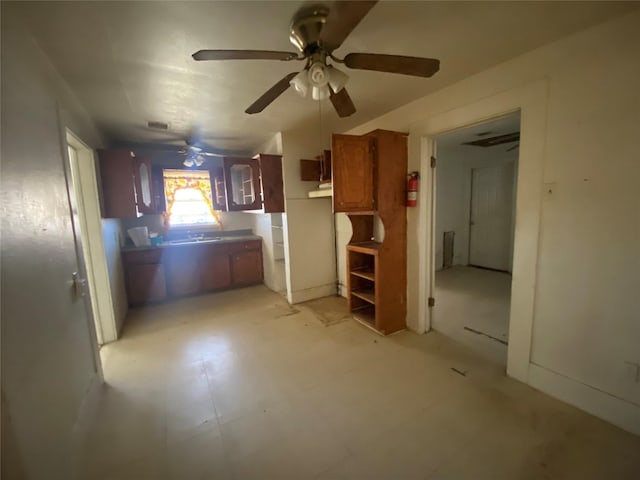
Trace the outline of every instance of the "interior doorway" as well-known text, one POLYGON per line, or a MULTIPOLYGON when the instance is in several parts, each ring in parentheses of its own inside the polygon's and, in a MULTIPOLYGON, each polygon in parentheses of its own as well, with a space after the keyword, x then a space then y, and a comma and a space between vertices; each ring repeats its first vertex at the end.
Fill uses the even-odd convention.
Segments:
POLYGON ((82 248, 79 254, 85 266, 86 272, 86 281, 95 327, 96 337, 99 345, 113 341, 117 339, 117 330, 113 306, 111 288, 103 238, 99 197, 97 183, 96 165, 93 151, 68 129, 65 131, 66 151, 71 184, 69 187, 72 191, 75 200, 73 209, 76 225, 76 234, 82 238, 82 248))
POLYGON ((510 115, 436 136, 437 164, 435 178, 435 218, 434 305, 432 323, 434 329, 468 346, 494 361, 506 366, 507 359, 515 219, 520 113, 510 115))

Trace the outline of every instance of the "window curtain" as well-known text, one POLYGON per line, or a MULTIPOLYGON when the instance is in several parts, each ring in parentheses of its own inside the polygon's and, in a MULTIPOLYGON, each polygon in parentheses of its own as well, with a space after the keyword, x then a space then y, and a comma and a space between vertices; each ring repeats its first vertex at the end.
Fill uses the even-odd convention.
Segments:
POLYGON ((164 170, 163 176, 164 178, 165 196, 167 205, 167 214, 170 218, 171 211, 175 201, 175 195, 178 190, 190 188, 199 191, 207 205, 213 217, 218 225, 222 226, 222 224, 220 212, 216 211, 213 206, 211 185, 209 171, 196 171, 186 172, 179 170, 164 170))

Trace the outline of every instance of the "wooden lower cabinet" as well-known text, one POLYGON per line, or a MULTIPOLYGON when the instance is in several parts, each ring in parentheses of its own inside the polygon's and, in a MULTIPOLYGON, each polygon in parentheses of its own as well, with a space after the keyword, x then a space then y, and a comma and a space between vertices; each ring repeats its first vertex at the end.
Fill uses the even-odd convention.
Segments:
POLYGON ((201 266, 201 282, 204 291, 209 291, 229 288, 232 284, 231 279, 230 256, 226 254, 211 254, 204 259, 201 266))
POLYGON ((200 252, 198 246, 179 246, 174 248, 169 247, 167 256, 168 264, 167 270, 169 291, 171 296, 181 296, 197 294, 202 291, 200 276, 200 252))
POLYGON ((214 244, 198 244, 180 245, 129 251, 124 252, 123 257, 127 281, 126 285, 129 304, 135 306, 167 299, 262 283, 263 279, 261 240, 249 240, 214 244))
POLYGON ((129 302, 133 305, 138 305, 153 302, 162 301, 167 297, 167 293, 164 266, 161 264, 134 264, 127 267, 127 290, 129 302))
POLYGON ((261 283, 263 279, 262 264, 262 256, 260 250, 248 250, 233 255, 231 260, 232 268, 232 281, 234 286, 241 286, 261 283))

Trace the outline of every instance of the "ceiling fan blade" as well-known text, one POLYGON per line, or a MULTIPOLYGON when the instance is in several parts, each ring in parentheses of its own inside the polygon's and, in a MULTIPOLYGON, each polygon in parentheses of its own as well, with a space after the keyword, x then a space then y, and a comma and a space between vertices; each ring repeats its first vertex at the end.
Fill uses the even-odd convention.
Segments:
POLYGON ((343 118, 352 115, 356 110, 354 105, 352 101, 345 88, 342 88, 338 93, 334 94, 332 90, 330 90, 330 99, 335 109, 339 116, 343 118))
POLYGON ((250 50, 199 50, 192 55, 193 59, 198 61, 209 60, 275 60, 288 61, 298 59, 298 54, 290 52, 276 51, 250 50))
POLYGON ((298 72, 292 72, 279 81, 266 92, 244 111, 247 113, 252 114, 261 112, 280 95, 290 87, 290 80, 298 74, 298 72))
POLYGON ((346 56, 344 60, 345 65, 350 68, 393 73, 424 77, 430 77, 439 70, 440 61, 436 59, 393 55, 356 53, 351 53, 346 56))
POLYGON ((377 2, 377 0, 367 0, 365 1, 336 1, 331 8, 327 20, 320 33, 320 42, 327 51, 331 52, 339 47, 353 30, 369 11, 377 2))

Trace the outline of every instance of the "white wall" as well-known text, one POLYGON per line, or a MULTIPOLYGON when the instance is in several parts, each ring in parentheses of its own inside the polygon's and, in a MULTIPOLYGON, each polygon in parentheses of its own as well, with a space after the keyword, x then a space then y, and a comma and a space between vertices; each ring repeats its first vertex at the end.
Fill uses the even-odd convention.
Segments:
POLYGON ((317 188, 317 184, 313 182, 304 182, 300 180, 299 160, 303 158, 314 158, 324 149, 330 148, 330 134, 326 133, 323 146, 319 145, 317 129, 309 130, 294 130, 282 132, 283 162, 286 219, 285 224, 285 253, 287 260, 286 268, 288 299, 290 303, 297 303, 312 299, 336 294, 335 240, 331 198, 308 198, 308 192, 317 188))
MULTIPOLYGON (((436 270, 441 270, 443 265, 443 232, 448 231, 455 231, 453 265, 467 265, 469 261, 469 230, 471 195, 471 174, 473 168, 497 166, 507 163, 517 164, 517 150, 507 151, 508 146, 500 146, 484 148, 469 146, 444 146, 437 144, 438 160, 436 174, 436 209, 435 266, 436 270)), ((513 249, 511 245, 509 256, 512 264, 513 249)))
MULTIPOLYGON (((635 369, 624 362, 640 362, 640 326, 637 303, 640 244, 640 165, 637 160, 640 149, 640 96, 637 89, 640 84, 640 11, 635 12, 589 29, 516 58, 400 108, 349 132, 359 134, 378 128, 409 131, 409 170, 420 169, 424 132, 437 132, 442 119, 466 121, 471 113, 512 106, 534 91, 536 101, 522 117, 522 130, 513 281, 519 296, 516 303, 532 302, 532 337, 529 345, 527 327, 521 330, 519 344, 530 362, 517 376, 542 390, 640 434, 640 384, 635 381, 635 369), (535 283, 522 284, 520 278, 535 278, 535 283), (536 164, 542 167, 542 178, 538 177, 536 164)), ((421 257, 420 245, 429 241, 419 219, 429 217, 423 205, 408 212, 408 324, 417 330, 422 328, 420 284, 424 288, 426 274, 420 272, 427 259, 421 257)), ((512 305, 511 329, 523 319, 515 319, 512 305)))
POLYGON ((2 305, 2 396, 3 420, 10 419, 12 431, 2 438, 2 472, 23 470, 26 479, 72 479, 71 469, 73 438, 72 433, 88 390, 100 379, 95 362, 95 332, 82 302, 73 300, 70 283, 72 273, 78 269, 64 171, 65 153, 64 128, 68 127, 93 149, 102 145, 102 140, 87 115, 21 24, 10 4, 2 3, 2 124, 2 167, 1 190, 2 228, 2 305))

